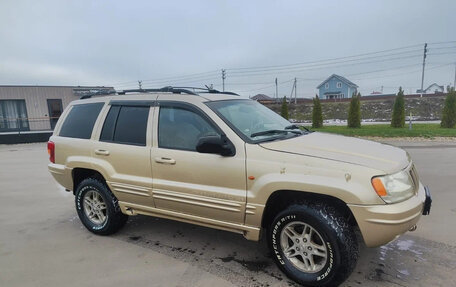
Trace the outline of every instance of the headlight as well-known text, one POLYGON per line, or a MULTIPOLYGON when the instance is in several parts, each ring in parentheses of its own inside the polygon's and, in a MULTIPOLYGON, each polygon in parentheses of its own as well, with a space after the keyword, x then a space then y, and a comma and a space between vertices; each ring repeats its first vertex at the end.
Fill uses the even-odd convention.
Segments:
POLYGON ((387 203, 393 203, 405 200, 413 196, 414 192, 414 185, 412 180, 408 172, 404 171, 399 172, 394 174, 376 177, 372 178, 372 184, 374 189, 381 198, 387 203))

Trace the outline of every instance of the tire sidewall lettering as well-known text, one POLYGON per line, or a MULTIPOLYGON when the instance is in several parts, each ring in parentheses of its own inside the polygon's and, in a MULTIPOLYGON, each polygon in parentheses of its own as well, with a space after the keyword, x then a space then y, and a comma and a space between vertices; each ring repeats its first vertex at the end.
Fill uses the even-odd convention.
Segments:
MULTIPOLYGON (((85 194, 88 190, 92 190, 97 192, 103 199, 106 203, 108 202, 102 192, 100 192, 100 189, 95 186, 91 185, 86 185, 81 188, 78 193, 76 203, 77 201, 77 208, 78 212, 80 212, 84 219, 86 223, 87 224, 88 224, 90 229, 98 231, 99 230, 103 230, 101 229, 105 228, 109 221, 109 212, 107 212, 106 217, 106 219, 102 225, 96 225, 86 218, 86 215, 83 209, 83 205, 82 201, 85 194)), ((109 205, 107 203, 107 209, 109 210, 109 205)))
MULTIPOLYGON (((273 253, 274 256, 277 260, 280 265, 287 269, 291 268, 295 268, 291 264, 283 255, 280 245, 280 236, 283 226, 287 223, 301 217, 295 214, 289 214, 291 215, 286 215, 277 220, 276 221, 270 233, 273 253)), ((327 239, 324 241, 328 251, 328 261, 325 268, 319 272, 314 274, 301 272, 304 274, 307 274, 311 276, 315 274, 314 281, 320 281, 326 278, 330 275, 333 270, 334 266, 334 252, 333 245, 327 239)), ((322 234, 321 230, 318 230, 322 236, 326 236, 322 234)))

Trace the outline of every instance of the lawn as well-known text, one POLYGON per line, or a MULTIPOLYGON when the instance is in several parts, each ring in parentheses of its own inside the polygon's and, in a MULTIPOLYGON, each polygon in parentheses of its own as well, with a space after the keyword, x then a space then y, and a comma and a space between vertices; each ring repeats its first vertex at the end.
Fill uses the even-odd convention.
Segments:
POLYGON ((379 125, 365 125, 360 128, 349 128, 345 126, 324 126, 323 128, 311 129, 315 131, 340 134, 350 136, 362 136, 385 137, 423 137, 427 138, 440 137, 456 137, 456 128, 449 129, 447 128, 441 128, 439 124, 413 124, 412 130, 409 130, 408 125, 404 128, 393 128, 388 124, 381 124, 379 125))

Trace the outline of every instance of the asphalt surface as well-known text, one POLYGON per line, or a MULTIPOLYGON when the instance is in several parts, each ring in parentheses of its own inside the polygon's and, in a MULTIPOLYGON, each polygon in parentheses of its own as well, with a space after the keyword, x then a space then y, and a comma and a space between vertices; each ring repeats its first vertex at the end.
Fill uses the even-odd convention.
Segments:
MULTIPOLYGON (((77 217, 74 206, 74 196, 58 186, 47 171, 47 157, 45 143, 18 145, 0 145, 0 286, 205 286, 297 286, 281 273, 273 263, 264 241, 258 243, 245 240, 241 235, 168 220, 142 216, 131 217, 124 229, 112 236, 95 236, 84 228, 77 217)), ((404 235, 397 240, 383 247, 370 249, 362 247, 357 268, 343 286, 456 286, 456 192, 455 188, 456 160, 456 144, 435 142, 413 143, 396 141, 391 144, 403 146, 408 150, 415 162, 422 182, 430 186, 434 200, 431 215, 422 218, 416 231, 404 235)))

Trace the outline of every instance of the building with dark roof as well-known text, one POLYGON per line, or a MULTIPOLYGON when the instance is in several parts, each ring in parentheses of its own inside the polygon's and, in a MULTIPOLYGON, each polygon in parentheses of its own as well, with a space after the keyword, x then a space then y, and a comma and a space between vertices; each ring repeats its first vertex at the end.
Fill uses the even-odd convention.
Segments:
POLYGON ((254 96, 250 99, 257 101, 271 101, 274 100, 270 97, 266 95, 262 94, 258 94, 254 96))

